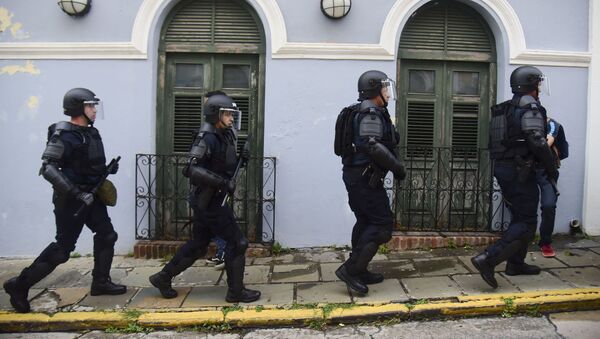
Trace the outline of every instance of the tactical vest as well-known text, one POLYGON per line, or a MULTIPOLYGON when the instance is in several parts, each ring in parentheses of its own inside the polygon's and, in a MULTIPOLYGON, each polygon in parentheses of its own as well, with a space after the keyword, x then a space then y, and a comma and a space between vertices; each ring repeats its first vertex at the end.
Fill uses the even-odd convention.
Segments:
POLYGON ((396 132, 393 127, 389 113, 384 107, 380 109, 376 109, 366 112, 360 112, 355 115, 353 123, 353 135, 354 143, 356 146, 356 152, 343 158, 341 162, 345 165, 354 166, 360 166, 368 164, 371 162, 370 158, 367 152, 367 140, 362 140, 359 136, 359 126, 361 120, 370 114, 374 114, 378 115, 383 123, 383 135, 380 141, 381 143, 393 152, 399 141, 396 132))
POLYGON ((106 161, 104 149, 101 136, 96 128, 79 126, 68 123, 58 123, 49 126, 49 139, 56 138, 66 139, 67 134, 73 134, 75 138, 69 138, 69 143, 72 147, 72 151, 70 155, 61 159, 62 172, 75 184, 95 184, 99 182, 100 178, 106 171, 106 161), (74 142, 73 139, 78 141, 74 142))
POLYGON ((218 141, 216 148, 211 155, 210 160, 205 166, 209 170, 217 174, 230 179, 234 174, 237 163, 237 151, 236 147, 237 143, 237 138, 233 130, 217 130, 213 125, 205 123, 202 127, 193 144, 198 144, 201 139, 206 137, 207 134, 214 135, 218 141))

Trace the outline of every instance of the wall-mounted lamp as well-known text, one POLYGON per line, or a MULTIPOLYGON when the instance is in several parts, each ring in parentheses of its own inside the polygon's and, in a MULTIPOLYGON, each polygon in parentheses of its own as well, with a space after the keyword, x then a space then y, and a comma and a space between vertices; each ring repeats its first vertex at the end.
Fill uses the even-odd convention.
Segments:
POLYGON ((82 16, 88 13, 91 8, 91 4, 92 0, 58 0, 58 4, 62 10, 66 13, 71 16, 82 16))
POLYGON ((329 18, 336 19, 340 19, 344 17, 349 13, 351 6, 351 0, 321 0, 321 10, 325 16, 329 18))

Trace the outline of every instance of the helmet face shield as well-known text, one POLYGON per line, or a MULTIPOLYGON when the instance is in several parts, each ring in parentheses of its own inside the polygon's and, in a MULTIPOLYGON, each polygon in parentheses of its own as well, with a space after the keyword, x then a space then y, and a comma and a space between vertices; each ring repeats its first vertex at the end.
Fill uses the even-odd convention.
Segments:
POLYGON ((94 100, 83 101, 84 111, 84 113, 91 121, 102 120, 104 119, 104 111, 102 102, 98 99, 94 99, 94 100), (90 112, 90 107, 92 110, 92 112, 90 112))
POLYGON ((233 128, 237 130, 241 129, 241 120, 242 112, 238 109, 234 107, 229 108, 219 108, 219 119, 223 125, 224 125, 228 128, 233 128))
POLYGON ((382 80, 381 84, 382 84, 381 94, 383 95, 387 103, 388 102, 397 100, 396 89, 396 85, 394 80, 388 78, 383 80, 382 80))
POLYGON ((548 77, 544 75, 540 76, 540 81, 538 84, 538 88, 539 94, 543 94, 547 96, 550 96, 550 83, 548 77))

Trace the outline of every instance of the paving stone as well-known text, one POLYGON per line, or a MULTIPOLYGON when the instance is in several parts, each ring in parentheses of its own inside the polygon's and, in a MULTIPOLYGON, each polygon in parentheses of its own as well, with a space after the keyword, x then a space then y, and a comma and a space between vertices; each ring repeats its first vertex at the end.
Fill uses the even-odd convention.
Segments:
POLYGON ((318 264, 289 264, 285 265, 275 265, 273 268, 273 273, 271 279, 272 282, 305 282, 312 281, 316 282, 319 278, 318 269, 318 264))
MULTIPOLYGON (((383 254, 377 253, 372 259, 372 261, 376 261, 389 260, 388 256, 383 254)), ((346 261, 348 260, 351 253, 349 250, 348 252, 344 252, 344 261, 346 261)))
MULTIPOLYGON (((276 264, 289 264, 294 262, 294 256, 295 255, 287 253, 289 254, 278 255, 280 256, 275 256, 271 257, 272 260, 270 261, 276 264)), ((259 259, 258 257, 255 261, 256 265, 260 263, 256 263, 257 259, 259 259)))
POLYGON ((596 311, 581 311, 577 312, 573 312, 549 314, 549 319, 556 327, 556 332, 564 338, 583 339, 597 339, 600 331, 600 312, 596 311))
POLYGON ((46 290, 31 300, 30 303, 31 310, 34 312, 53 313, 57 312, 58 310, 57 308, 59 300, 59 296, 51 290, 46 290))
POLYGON ((63 287, 61 288, 57 288, 50 291, 54 292, 58 297, 58 301, 57 308, 61 308, 75 304, 81 300, 87 295, 90 290, 90 287, 63 287))
POLYGON ((253 265, 269 265, 274 261, 274 257, 262 257, 260 258, 254 258, 253 262, 253 265))
POLYGON ((45 339, 49 338, 56 339, 73 339, 80 338, 81 334, 77 333, 60 332, 42 333, 34 333, 31 332, 27 333, 12 333, 0 334, 0 339, 45 339))
POLYGON ((244 284, 265 284, 268 282, 271 266, 246 266, 244 274, 244 284))
POLYGON ((500 274, 496 274, 495 277, 498 283, 499 287, 496 289, 494 289, 490 286, 483 280, 479 274, 466 274, 464 275, 453 275, 452 278, 460 287, 465 295, 471 295, 491 293, 502 293, 519 292, 519 290, 514 286, 500 274))
POLYGON ((369 291, 366 295, 362 295, 353 291, 351 291, 355 303, 380 304, 391 302, 402 303, 410 299, 403 289, 398 279, 385 279, 384 281, 378 284, 374 284, 368 285, 369 291))
POLYGON ((582 288, 600 287, 600 269, 593 267, 584 267, 582 268, 573 268, 555 269, 549 270, 554 274, 558 276, 562 280, 572 283, 574 286, 582 288))
MULTIPOLYGON (((141 267, 147 266, 148 267, 158 267, 162 268, 165 264, 164 259, 153 259, 137 258, 122 256, 114 256, 112 267, 126 268, 141 267)), ((197 260, 198 263, 202 260, 197 260)))
MULTIPOLYGON (((13 309, 10 303, 10 297, 9 295, 5 293, 4 289, 0 289, 0 309, 3 310, 13 310, 13 309)), ((45 290, 43 289, 34 288, 29 290, 28 299, 30 301, 40 295, 45 290)))
POLYGON ((222 270, 217 270, 212 267, 191 267, 186 270, 177 276, 173 280, 173 285, 178 286, 194 286, 215 285, 218 281, 223 272, 222 270))
POLYGON ((175 298, 169 299, 163 298, 158 289, 153 287, 149 288, 142 288, 134 297, 126 307, 130 309, 136 308, 151 309, 176 308, 180 307, 190 291, 192 287, 178 287, 174 288, 179 295, 175 298))
POLYGON ((149 281, 149 276, 156 273, 161 270, 156 267, 135 267, 128 272, 126 278, 122 279, 121 283, 127 286, 142 287, 148 287, 152 286, 149 281))
POLYGON ((317 303, 348 303, 352 302, 345 283, 341 282, 325 282, 323 283, 301 283, 297 284, 296 295, 296 301, 298 304, 317 303))
POLYGON ((581 249, 568 249, 556 251, 556 258, 570 266, 585 266, 600 265, 600 255, 592 251, 581 249))
POLYGON ((419 273, 414 266, 413 263, 407 260, 393 261, 390 260, 386 261, 371 262, 369 265, 369 270, 374 272, 383 274, 386 279, 400 279, 410 277, 416 277, 420 276, 419 273))
POLYGON ((55 287, 83 287, 91 285, 92 277, 90 273, 91 269, 81 270, 75 270, 61 265, 56 268, 53 272, 36 284, 36 287, 42 288, 55 287))
POLYGON ((227 286, 201 286, 199 287, 193 287, 187 297, 184 301, 182 308, 192 308, 214 306, 228 306, 233 305, 225 301, 225 298, 227 290, 227 286))
POLYGON ((525 259, 526 263, 538 266, 543 269, 556 268, 560 268, 567 267, 565 264, 555 258, 546 258, 539 252, 533 251, 535 252, 528 252, 528 253, 525 259))
POLYGON ((461 295, 461 290, 457 283, 446 276, 442 276, 440 277, 407 278, 400 280, 407 290, 409 296, 414 299, 446 298, 461 295))
POLYGON ((566 248, 585 248, 596 247, 600 247, 600 242, 595 241, 591 239, 581 239, 579 240, 578 240, 566 243, 563 246, 566 248))
POLYGON ((335 274, 335 270, 340 267, 341 263, 322 263, 320 264, 321 272, 321 279, 323 282, 332 281, 337 281, 339 280, 335 274))
MULTIPOLYGON (((459 256, 458 258, 468 269, 472 273, 478 273, 478 272, 475 268, 471 262, 471 260, 472 256, 459 256)), ((495 272, 504 272, 506 267, 506 262, 501 263, 495 267, 495 272)))
POLYGON ((137 293, 138 289, 136 288, 128 288, 126 293, 121 295, 105 295, 95 296, 87 295, 82 301, 77 304, 80 306, 87 306, 92 307, 99 310, 106 309, 120 309, 124 308, 131 298, 137 293))
POLYGON ((589 250, 595 253, 600 254, 600 248, 596 247, 598 248, 589 248, 589 250))
POLYGON ((573 287, 562 281, 558 278, 543 270, 539 275, 527 275, 509 276, 502 273, 501 274, 514 285, 521 290, 526 292, 533 291, 547 290, 558 289, 568 289, 573 287))
POLYGON ((412 258, 431 258, 435 255, 431 252, 433 251, 415 250, 407 250, 403 251, 394 251, 387 254, 388 258, 391 260, 414 259, 412 258))
POLYGON ((327 263, 340 263, 342 262, 342 258, 339 254, 338 252, 328 251, 324 251, 326 252, 320 252, 312 253, 310 252, 305 254, 305 258, 310 262, 327 263))
POLYGON ((452 274, 456 274, 469 273, 469 271, 462 265, 458 259, 451 257, 446 257, 444 258, 439 258, 417 259, 414 260, 414 265, 417 270, 424 276, 435 276, 452 274))
POLYGON ((294 292, 294 284, 262 284, 258 285, 246 285, 246 287, 252 289, 261 291, 261 295, 260 299, 254 302, 243 304, 248 306, 257 305, 271 306, 284 305, 289 305, 293 304, 294 292))

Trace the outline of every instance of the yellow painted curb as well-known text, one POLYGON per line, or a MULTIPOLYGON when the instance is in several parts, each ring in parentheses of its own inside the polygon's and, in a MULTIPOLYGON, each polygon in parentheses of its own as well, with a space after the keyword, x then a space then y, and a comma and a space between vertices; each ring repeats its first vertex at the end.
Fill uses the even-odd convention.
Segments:
POLYGON ((0 314, 0 332, 18 332, 41 331, 48 331, 48 321, 50 317, 48 315, 41 313, 29 313, 25 314, 15 313, 8 313, 4 314, 0 314))
POLYGON ((409 309, 403 304, 384 304, 386 305, 368 306, 355 306, 348 308, 338 308, 334 309, 325 317, 334 321, 340 321, 358 318, 384 316, 394 316, 407 317, 409 313, 409 309))
POLYGON ((50 317, 48 321, 48 326, 51 331, 72 330, 79 330, 105 328, 112 326, 113 327, 122 327, 126 326, 128 322, 135 321, 125 318, 124 313, 118 312, 60 312, 62 313, 57 313, 50 317))
POLYGON ((263 310, 259 312, 255 310, 233 311, 228 313, 225 317, 225 322, 229 322, 241 327, 262 326, 285 325, 291 325, 304 323, 311 320, 318 319, 323 319, 322 309, 276 309, 274 310, 263 310))
POLYGON ((224 321, 223 312, 219 311, 195 311, 193 312, 164 312, 144 313, 138 317, 137 322, 140 326, 149 327, 181 327, 210 324, 218 324, 224 321))
POLYGON ((499 300, 503 298, 535 298, 547 296, 567 295, 568 296, 584 294, 597 295, 595 296, 600 297, 600 288, 578 288, 576 289, 548 290, 535 291, 529 292, 521 292, 489 294, 474 295, 466 296, 458 296, 457 299, 461 302, 466 301, 489 300, 495 299, 499 300))

